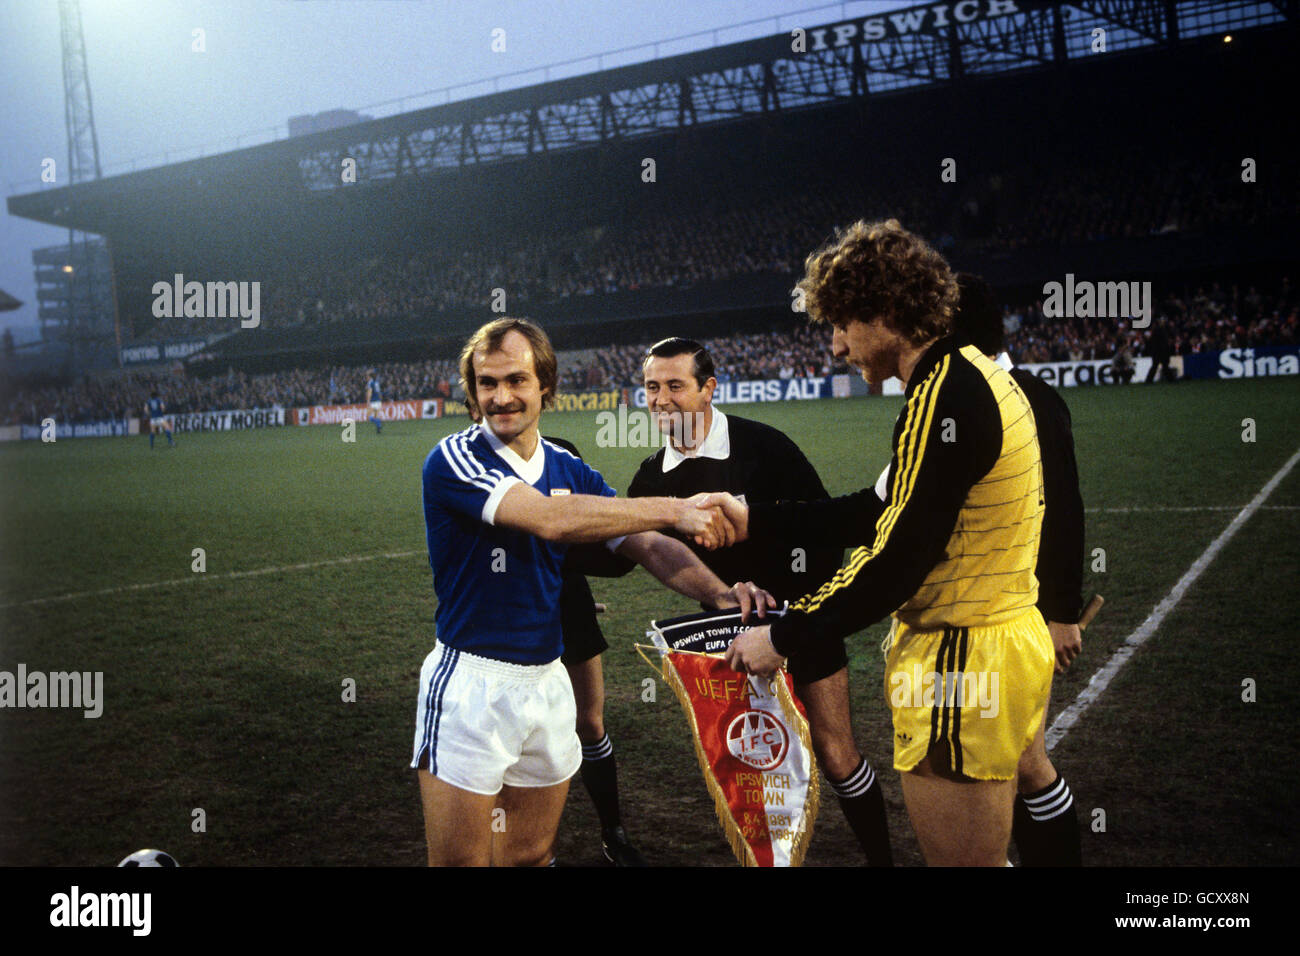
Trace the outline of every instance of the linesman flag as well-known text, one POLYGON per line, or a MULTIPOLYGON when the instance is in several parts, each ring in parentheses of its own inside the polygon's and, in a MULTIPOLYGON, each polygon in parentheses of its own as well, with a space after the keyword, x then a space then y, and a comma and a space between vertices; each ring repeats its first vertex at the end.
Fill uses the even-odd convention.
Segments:
MULTIPOLYGON (((661 675, 679 697, 692 732, 696 754, 719 819, 738 861, 747 866, 800 866, 810 840, 819 804, 818 777, 806 715, 792 688, 792 679, 783 669, 770 680, 730 670, 722 656, 734 636, 747 629, 738 612, 707 612, 651 623, 652 647, 637 645, 648 664, 655 664, 643 651, 658 651, 661 675)), ((768 611, 769 619, 785 612, 768 611)))

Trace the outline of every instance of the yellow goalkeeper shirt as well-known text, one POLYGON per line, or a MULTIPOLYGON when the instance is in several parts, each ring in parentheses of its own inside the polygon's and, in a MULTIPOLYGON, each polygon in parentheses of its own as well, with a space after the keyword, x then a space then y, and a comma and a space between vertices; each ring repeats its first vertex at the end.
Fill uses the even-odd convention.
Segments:
POLYGON ((920 630, 996 625, 1013 619, 1036 605, 1038 587, 1034 573, 1044 506, 1041 462, 1033 415, 1027 399, 1011 376, 972 346, 958 347, 949 338, 932 344, 912 374, 895 428, 887 500, 882 504, 870 490, 813 505, 778 505, 751 509, 750 534, 779 532, 796 545, 802 535, 812 547, 822 536, 857 545, 845 567, 816 590, 792 605, 791 613, 772 624, 773 644, 782 655, 809 641, 842 638, 892 613, 907 625, 920 630))

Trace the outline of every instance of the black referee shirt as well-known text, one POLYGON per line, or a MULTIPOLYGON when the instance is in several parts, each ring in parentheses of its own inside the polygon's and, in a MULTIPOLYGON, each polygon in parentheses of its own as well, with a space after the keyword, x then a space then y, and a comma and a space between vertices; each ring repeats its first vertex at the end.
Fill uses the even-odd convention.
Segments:
MULTIPOLYGON (((643 460, 628 490, 628 497, 658 496, 684 498, 703 492, 729 492, 751 505, 785 500, 810 501, 828 498, 823 482, 796 444, 783 433, 769 425, 726 414, 730 451, 727 460, 702 457, 686 458, 665 474, 663 467, 665 448, 643 460)), ((805 536, 797 533, 793 536, 757 535, 733 547, 710 551, 696 546, 692 540, 685 542, 726 585, 749 580, 768 590, 779 602, 795 600, 818 587, 838 570, 843 554, 841 546, 814 544, 805 536), (794 549, 802 548, 802 558, 794 549)))
POLYGON ((1015 368, 1010 373, 1027 397, 1035 418, 1043 468, 1045 509, 1036 574, 1039 584, 1038 607, 1046 620, 1069 624, 1077 623, 1082 610, 1081 598, 1085 524, 1072 432, 1072 420, 1067 404, 1051 386, 1027 370, 1015 368))

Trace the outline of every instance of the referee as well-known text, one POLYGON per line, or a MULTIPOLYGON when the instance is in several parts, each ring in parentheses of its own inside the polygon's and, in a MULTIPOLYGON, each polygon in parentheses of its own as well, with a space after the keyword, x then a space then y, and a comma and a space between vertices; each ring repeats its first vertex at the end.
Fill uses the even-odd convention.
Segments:
MULTIPOLYGON (((791 438, 769 425, 721 412, 711 401, 717 383, 713 358, 697 341, 675 337, 662 340, 648 349, 642 369, 648 404, 667 440, 662 448, 644 460, 627 490, 630 498, 649 496, 687 498, 701 492, 723 490, 751 503, 826 499, 828 493, 814 468, 791 438)), ((842 639, 819 643, 791 656, 789 668, 797 695, 806 708, 815 755, 870 866, 890 866, 892 859, 884 801, 874 771, 854 741, 849 702, 846 649, 842 639)), ((722 580, 759 580, 778 601, 794 601, 834 574, 844 554, 841 546, 816 544, 798 534, 788 540, 774 536, 752 539, 715 552, 692 546, 703 562, 722 580)))

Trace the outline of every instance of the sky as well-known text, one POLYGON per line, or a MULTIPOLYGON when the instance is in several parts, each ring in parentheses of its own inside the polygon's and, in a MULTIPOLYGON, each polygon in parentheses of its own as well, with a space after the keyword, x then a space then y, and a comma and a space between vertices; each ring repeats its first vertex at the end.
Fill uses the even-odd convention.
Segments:
MULTIPOLYGON (((542 82, 544 66, 580 60, 550 71, 552 78, 653 59, 674 54, 912 5, 908 0, 824 4, 810 0, 339 0, 80 0, 100 163, 105 175, 185 159, 285 137, 288 117, 337 108, 387 115, 492 91, 490 78, 523 71, 531 74, 501 81, 507 87, 542 82), (504 51, 493 51, 493 30, 504 30, 504 51), (202 53, 194 50, 196 30, 202 30, 202 53), (449 93, 421 94, 474 83, 449 93)), ((53 157, 61 184, 67 159, 60 27, 56 0, 0 0, 0 186, 7 196, 39 190, 42 161, 53 157)), ((0 212, 0 288, 26 303, 21 309, 0 315, 0 326, 11 327, 21 342, 37 324, 31 250, 67 242, 67 232, 0 212)))

